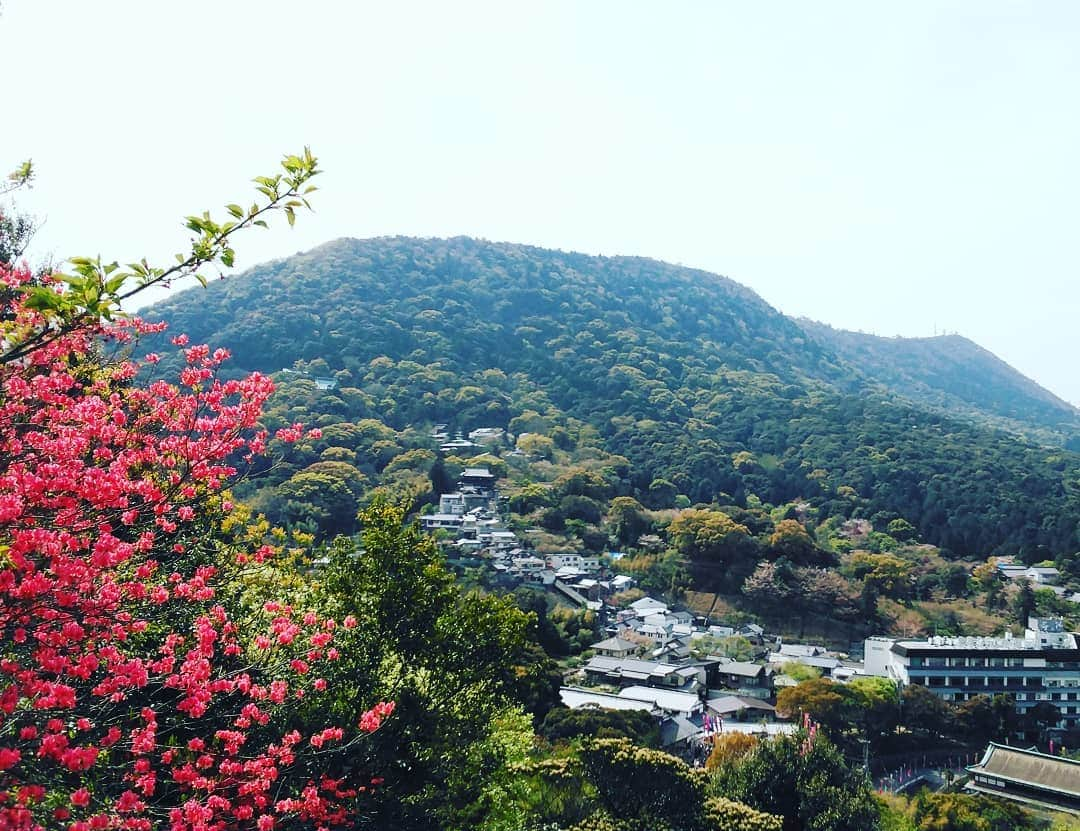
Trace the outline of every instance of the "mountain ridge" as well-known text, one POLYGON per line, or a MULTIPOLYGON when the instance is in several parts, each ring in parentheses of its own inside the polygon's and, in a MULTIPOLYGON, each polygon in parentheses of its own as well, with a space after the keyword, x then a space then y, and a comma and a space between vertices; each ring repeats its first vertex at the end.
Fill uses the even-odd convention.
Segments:
MULTIPOLYGON (((661 267, 678 271, 690 278, 710 282, 731 296, 765 309, 802 331, 860 379, 854 385, 850 379, 842 388, 849 392, 860 386, 878 384, 920 406, 1010 432, 1035 442, 1080 451, 1080 410, 1012 367, 985 347, 959 335, 887 338, 838 328, 807 318, 784 315, 749 287, 729 277, 699 268, 674 264, 637 255, 594 255, 573 251, 460 236, 448 238, 390 235, 363 239, 346 237, 330 240, 304 252, 255 266, 263 269, 348 253, 362 252, 373 245, 403 243, 429 245, 456 243, 514 249, 531 254, 560 257, 568 262, 585 259, 633 269, 661 267), (951 359, 952 376, 943 380, 913 373, 911 363, 919 356, 951 359), (968 378, 958 379, 955 372, 965 368, 1000 381, 997 390, 1011 405, 990 399, 986 388, 968 378), (957 352, 965 352, 959 361, 953 359, 957 352), (959 391, 955 388, 958 383, 969 388, 959 391), (956 343, 960 348, 942 349, 956 343), (953 384, 950 390, 943 383, 953 384)), ((253 367, 264 371, 285 368, 262 365, 253 367)), ((835 372, 824 379, 836 383, 835 372)))
POLYGON ((608 451, 629 460, 626 488, 646 499, 653 482, 664 482, 694 502, 746 502, 752 495, 777 506, 793 499, 809 499, 825 518, 861 512, 905 517, 921 528, 928 541, 958 551, 1075 550, 1080 504, 1080 457, 1006 433, 999 413, 952 413, 913 401, 881 381, 878 364, 857 367, 839 347, 821 341, 748 288, 726 277, 640 257, 602 257, 466 238, 436 239, 385 237, 368 240, 342 239, 175 297, 148 310, 197 340, 232 349, 237 369, 274 371, 301 363, 310 374, 338 377, 341 391, 314 403, 328 418, 377 419, 395 432, 438 421, 459 429, 506 424, 530 411, 552 428, 581 437, 586 426, 608 451))
POLYGON ((978 343, 956 333, 931 337, 886 337, 840 329, 806 318, 797 318, 796 322, 812 336, 830 347, 844 360, 857 366, 862 373, 915 402, 956 416, 985 418, 989 424, 1044 443, 1069 445, 1080 437, 1080 409, 1051 392, 978 343), (963 377, 974 369, 976 377, 963 377))

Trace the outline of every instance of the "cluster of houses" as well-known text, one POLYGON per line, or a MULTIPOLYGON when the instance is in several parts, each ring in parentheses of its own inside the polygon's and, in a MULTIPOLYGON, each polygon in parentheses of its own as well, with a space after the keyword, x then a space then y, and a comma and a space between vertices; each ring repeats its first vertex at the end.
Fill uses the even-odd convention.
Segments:
POLYGON ((949 702, 963 702, 977 695, 1010 694, 1022 715, 1043 701, 1056 707, 1060 719, 1049 728, 1063 737, 1080 731, 1080 651, 1076 635, 1065 631, 1060 619, 1032 618, 1023 636, 910 639, 883 637, 867 638, 862 661, 814 644, 784 643, 781 639, 768 637, 756 623, 737 626, 706 625, 688 612, 671 609, 662 601, 645 596, 614 613, 606 630, 609 637, 591 646, 591 655, 576 673, 575 683, 562 687, 561 696, 565 706, 645 710, 656 716, 665 748, 691 756, 718 731, 769 733, 793 731, 795 727, 774 710, 777 691, 798 681, 786 674, 792 663, 814 668, 821 676, 840 683, 865 675, 889 678, 900 687, 918 683, 949 702), (750 643, 752 658, 741 660, 713 654, 719 639, 737 637, 750 643))
POLYGON ((615 612, 606 629, 610 637, 590 646, 591 656, 577 671, 578 683, 562 687, 560 694, 564 706, 644 710, 654 716, 659 724, 662 746, 689 757, 699 756, 709 737, 725 730, 767 734, 794 731, 795 725, 778 717, 774 705, 776 684, 782 663, 790 661, 786 653, 779 665, 767 658, 785 645, 767 641, 763 628, 753 623, 736 626, 705 625, 689 612, 670 608, 665 602, 644 596, 615 612), (757 660, 738 660, 709 652, 722 639, 737 636, 749 643, 757 660))
MULTIPOLYGON (((602 608, 603 599, 632 587, 635 583, 630 575, 605 575, 600 557, 586 553, 562 552, 539 555, 516 533, 508 528, 501 517, 495 475, 486 467, 474 467, 463 470, 454 492, 440 494, 438 511, 420 517, 421 527, 427 531, 444 531, 454 536, 447 544, 463 555, 484 558, 497 575, 513 583, 522 583, 557 591, 575 604, 598 610, 602 608)), ((470 439, 486 440, 499 435, 489 432, 497 428, 482 428, 469 433, 470 439)))
MULTIPOLYGON (((770 638, 758 624, 716 625, 648 596, 618 608, 611 606, 611 597, 635 586, 632 576, 608 573, 597 556, 571 552, 540 555, 501 520, 495 476, 486 468, 476 467, 464 470, 454 492, 441 495, 437 512, 420 517, 424 530, 450 532, 450 544, 463 554, 483 558, 504 580, 548 588, 574 604, 597 610, 609 636, 591 646, 589 656, 559 693, 565 707, 646 711, 656 719, 664 749, 698 760, 704 758, 710 737, 727 731, 770 735, 793 732, 797 725, 775 711, 776 691, 799 682, 786 673, 792 663, 812 668, 823 677, 842 683, 863 675, 886 677, 898 685, 920 684, 949 702, 963 702, 977 695, 1011 694, 1021 714, 1046 701, 1057 709, 1060 719, 1054 727, 1064 735, 1080 731, 1080 652, 1076 635, 1064 631, 1060 620, 1032 618, 1023 637, 980 638, 964 637, 917 639, 871 637, 864 642, 862 661, 814 644, 783 643, 780 638, 770 638), (716 654, 726 637, 751 648, 738 659, 716 654)), ((991 745, 979 763, 970 767, 971 788, 1080 812, 1080 764, 1035 751, 991 745)), ((1080 604, 1080 592, 1071 594, 1057 585, 1060 575, 1055 567, 1030 567, 1002 557, 995 564, 1004 580, 1024 580, 1080 604)), ((451 438, 440 424, 432 434, 446 453, 476 450, 503 436, 499 428, 485 428, 451 438)))
POLYGON ((432 439, 439 443, 439 449, 445 453, 459 454, 480 452, 489 444, 501 439, 505 433, 504 429, 493 427, 477 428, 466 435, 459 431, 451 438, 445 424, 435 424, 430 433, 432 439))
POLYGON ((1028 566, 1022 563, 1017 563, 1012 556, 996 558, 996 567, 1000 576, 1007 581, 1013 582, 1020 581, 1028 581, 1034 588, 1051 590, 1059 597, 1080 605, 1080 592, 1071 592, 1058 584, 1061 578, 1060 570, 1051 566, 1028 566))

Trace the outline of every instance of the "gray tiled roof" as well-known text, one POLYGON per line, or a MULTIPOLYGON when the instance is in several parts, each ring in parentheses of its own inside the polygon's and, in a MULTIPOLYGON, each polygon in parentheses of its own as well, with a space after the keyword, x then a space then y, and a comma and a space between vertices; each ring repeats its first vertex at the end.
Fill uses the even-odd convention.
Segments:
POLYGON ((1074 797, 1080 798, 1080 762, 1062 757, 1051 756, 1033 751, 991 743, 979 763, 968 768, 969 771, 995 776, 1015 782, 1074 797))

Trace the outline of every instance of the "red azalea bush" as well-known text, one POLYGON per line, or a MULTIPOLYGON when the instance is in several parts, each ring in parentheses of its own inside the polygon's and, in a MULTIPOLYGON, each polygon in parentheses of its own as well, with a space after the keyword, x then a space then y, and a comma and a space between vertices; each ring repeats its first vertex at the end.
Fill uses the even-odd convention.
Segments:
MULTIPOLYGON (((393 704, 379 704, 357 724, 311 727, 297 712, 312 713, 312 697, 328 694, 318 667, 335 659, 335 621, 285 604, 267 603, 261 631, 238 625, 228 614, 226 571, 270 556, 270 548, 235 552, 215 533, 231 506, 221 492, 238 459, 265 452, 268 436, 257 428, 261 409, 274 388, 270 379, 257 374, 240 380, 221 380, 217 370, 228 354, 174 338, 187 363, 176 383, 138 384, 139 363, 101 359, 101 339, 123 342, 163 327, 132 321, 106 325, 87 319, 49 334, 52 319, 26 300, 29 271, 0 267, 0 560, 0 829, 227 829, 326 828, 350 824, 366 782, 356 778, 350 749, 392 712, 393 704)), ((293 442, 305 434, 299 424, 276 436, 293 442)))

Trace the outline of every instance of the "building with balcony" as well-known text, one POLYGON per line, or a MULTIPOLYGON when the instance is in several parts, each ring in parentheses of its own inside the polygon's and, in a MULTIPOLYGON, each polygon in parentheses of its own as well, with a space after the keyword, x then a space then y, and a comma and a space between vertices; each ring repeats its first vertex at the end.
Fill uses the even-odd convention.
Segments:
POLYGON ((890 678, 901 685, 916 684, 924 686, 948 702, 964 702, 979 695, 992 696, 1005 693, 1014 697, 1018 713, 1024 714, 1042 701, 1056 706, 1060 716, 1057 728, 1080 729, 1080 652, 1075 635, 1064 631, 1060 619, 1031 618, 1023 639, 1007 634, 1003 637, 934 637, 927 640, 913 640, 873 637, 865 641, 865 670, 867 674, 890 678))

